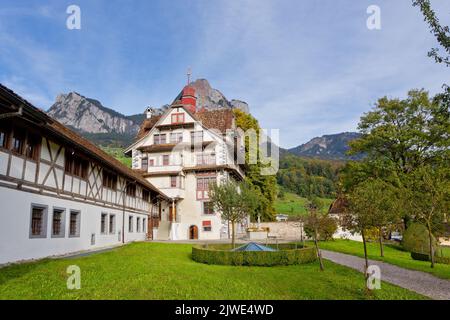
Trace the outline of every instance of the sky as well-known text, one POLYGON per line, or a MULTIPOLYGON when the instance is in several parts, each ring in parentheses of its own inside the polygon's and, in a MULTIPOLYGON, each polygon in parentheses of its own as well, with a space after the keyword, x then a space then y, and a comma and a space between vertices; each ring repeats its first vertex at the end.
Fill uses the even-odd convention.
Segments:
MULTIPOLYGON (((204 78, 229 99, 238 99, 248 102, 251 111, 264 129, 280 129, 280 145, 285 148, 297 146, 316 136, 356 130, 360 116, 371 109, 379 97, 404 98, 411 88, 424 88, 434 94, 440 91, 443 83, 449 82, 450 70, 427 57, 427 52, 437 44, 417 7, 412 7, 410 0, 210 0, 72 1, 50 0, 32 1, 0 0, 0 82, 18 93, 41 109, 48 110, 58 94, 73 91, 100 101, 106 106, 127 115, 143 112, 146 106, 158 107, 172 101, 186 83, 186 69, 191 66, 193 79, 204 78), (67 29, 67 7, 73 4, 79 6, 81 13, 81 30, 67 29), (366 10, 371 4, 380 7, 381 30, 368 30, 366 23, 369 15, 366 10)), ((442 22, 450 25, 450 0, 433 0, 432 4, 442 22)))

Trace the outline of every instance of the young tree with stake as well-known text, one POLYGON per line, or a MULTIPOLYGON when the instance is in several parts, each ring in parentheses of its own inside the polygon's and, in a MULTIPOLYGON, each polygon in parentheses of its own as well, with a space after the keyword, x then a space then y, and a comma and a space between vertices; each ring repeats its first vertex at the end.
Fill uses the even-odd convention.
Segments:
POLYGON ((210 198, 211 202, 216 209, 221 212, 222 218, 229 221, 231 223, 232 231, 232 246, 234 249, 236 233, 235 230, 236 224, 244 220, 248 216, 254 213, 258 205, 258 198, 257 193, 252 190, 251 186, 246 183, 237 183, 232 181, 228 181, 219 185, 214 183, 210 185, 210 198))

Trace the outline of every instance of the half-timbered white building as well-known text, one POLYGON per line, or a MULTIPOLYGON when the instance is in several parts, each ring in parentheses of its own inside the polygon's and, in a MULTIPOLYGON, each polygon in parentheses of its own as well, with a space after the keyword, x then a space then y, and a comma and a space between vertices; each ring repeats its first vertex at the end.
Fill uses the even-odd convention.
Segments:
POLYGON ((17 261, 70 253, 151 238, 153 233, 153 220, 158 221, 167 199, 165 195, 144 178, 58 122, 54 120, 6 87, 0 85, 0 264, 17 261))
MULTIPOLYGON (((160 221, 155 226, 155 239, 163 240, 212 239, 220 239, 228 236, 228 222, 223 220, 219 212, 215 211, 209 200, 208 189, 211 182, 220 183, 228 179, 243 180, 244 172, 238 160, 243 147, 243 139, 236 127, 234 113, 229 109, 207 110, 196 105, 196 96, 195 89, 188 85, 183 90, 179 100, 175 101, 163 115, 152 115, 150 109, 138 135, 137 141, 125 150, 125 153, 132 156, 132 169, 141 174, 169 198, 171 203, 168 210, 163 210, 160 221)), ((237 229, 246 227, 241 224, 237 229)))

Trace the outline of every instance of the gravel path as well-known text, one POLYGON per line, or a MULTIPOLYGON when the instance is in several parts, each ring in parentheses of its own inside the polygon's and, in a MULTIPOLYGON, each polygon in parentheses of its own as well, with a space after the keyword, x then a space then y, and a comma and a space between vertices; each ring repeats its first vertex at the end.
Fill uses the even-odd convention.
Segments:
MULTIPOLYGON (((430 274, 423 272, 410 270, 379 261, 369 260, 369 265, 378 265, 381 271, 381 280, 416 292, 433 299, 444 300, 450 300, 450 281, 436 277, 430 274)), ((323 258, 329 260, 338 264, 346 266, 364 273, 364 268, 365 262, 363 258, 341 253, 334 252, 325 250, 321 250, 323 258)))

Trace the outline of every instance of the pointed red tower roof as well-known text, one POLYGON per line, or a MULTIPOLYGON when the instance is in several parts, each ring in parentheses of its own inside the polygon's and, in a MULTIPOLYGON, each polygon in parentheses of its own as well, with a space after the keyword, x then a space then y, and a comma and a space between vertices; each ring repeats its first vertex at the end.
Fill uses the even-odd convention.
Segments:
POLYGON ((181 100, 181 104, 185 105, 185 106, 191 113, 195 113, 196 111, 196 100, 197 102, 196 92, 195 88, 189 85, 188 85, 183 88, 181 100))

